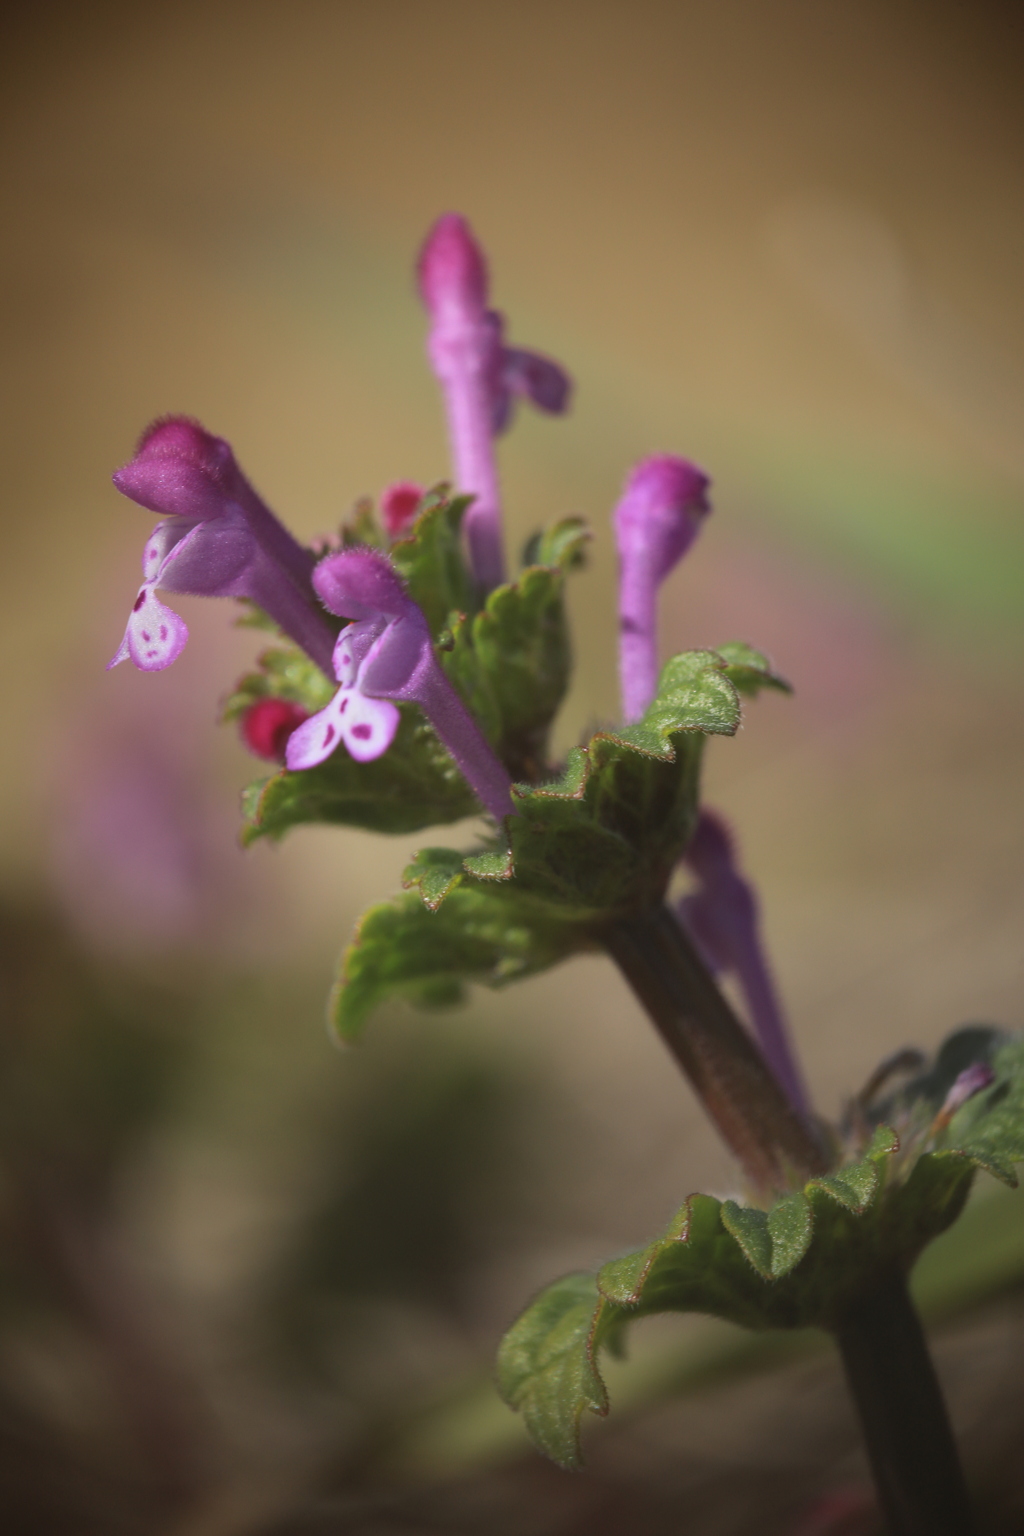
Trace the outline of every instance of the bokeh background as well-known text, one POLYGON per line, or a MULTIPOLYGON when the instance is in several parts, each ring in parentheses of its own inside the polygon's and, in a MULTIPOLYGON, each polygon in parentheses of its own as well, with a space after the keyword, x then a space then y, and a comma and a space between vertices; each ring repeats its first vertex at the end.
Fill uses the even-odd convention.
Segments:
MULTIPOLYGON (((446 1018, 391 1009, 356 1053, 338 1055, 321 1023, 334 958, 363 906, 394 889, 413 840, 303 829, 278 849, 236 847, 237 792, 259 770, 215 714, 253 645, 222 605, 181 600, 193 637, 177 666, 155 677, 102 669, 120 639, 148 523, 108 482, 150 418, 186 410, 232 441, 249 476, 301 537, 332 529, 354 500, 397 478, 442 479, 447 453, 410 264, 436 214, 460 209, 483 238, 514 338, 563 360, 578 381, 572 416, 557 423, 524 414, 501 448, 512 544, 570 511, 593 521, 593 560, 572 591, 578 674, 559 729, 562 747, 616 709, 610 509, 629 463, 651 450, 687 453, 714 475, 715 515, 664 593, 665 651, 742 637, 769 651, 797 694, 757 705, 740 737, 710 751, 708 795, 732 817, 761 890, 774 962, 820 1109, 830 1115, 893 1046, 932 1046, 958 1022, 1022 1020, 1024 386, 1021 22, 1017 8, 982 1, 524 0, 512 8, 438 0, 177 0, 176 5, 37 3, 8 14, 1 65, 4 538, 0 640, 6 660, 0 834, 3 1077, 0 1094, 0 1488, 10 1531, 276 1536, 310 1532, 820 1532, 871 1529, 856 1435, 832 1361, 811 1339, 753 1344, 699 1319, 650 1324, 612 1380, 616 1414, 590 1436, 590 1471, 572 1480, 537 1461, 488 1382, 495 1338, 537 1285, 648 1237, 692 1189, 731 1190, 734 1174, 610 964, 583 960, 446 1018)), ((988 1190, 924 1264, 919 1282, 971 1470, 996 1530, 1021 1529, 1024 1209, 988 1190)))

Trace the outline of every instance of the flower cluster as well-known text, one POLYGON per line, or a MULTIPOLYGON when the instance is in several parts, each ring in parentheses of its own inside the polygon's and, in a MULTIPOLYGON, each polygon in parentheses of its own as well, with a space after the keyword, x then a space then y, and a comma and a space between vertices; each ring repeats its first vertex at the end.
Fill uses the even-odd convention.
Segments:
MULTIPOLYGON (((257 699, 243 719, 243 737, 254 752, 301 774, 323 763, 340 748, 362 765, 382 757, 394 742, 404 704, 418 706, 485 810, 498 822, 515 813, 509 774, 439 662, 426 618, 385 550, 356 545, 317 556, 297 542, 262 501, 240 470, 229 445, 187 418, 165 418, 146 431, 131 462, 113 476, 119 491, 161 517, 144 547, 142 584, 112 666, 129 657, 142 670, 160 670, 175 661, 187 639, 186 623, 157 597, 158 592, 243 598, 261 608, 338 687, 329 704, 315 712, 283 697, 257 699)), ((505 560, 495 443, 520 398, 553 415, 566 411, 571 391, 570 378, 557 363, 538 353, 507 345, 504 318, 490 306, 487 263, 464 218, 451 213, 437 220, 420 253, 417 284, 429 316, 428 357, 444 394, 456 491, 470 499, 463 525, 470 575, 484 595, 504 582, 505 560)), ((612 516, 619 563, 619 651, 623 720, 639 722, 655 694, 658 680, 657 605, 660 585, 691 546, 709 510, 707 475, 688 460, 662 453, 644 459, 630 472, 612 516)), ((737 871, 722 823, 705 812, 686 858, 699 884, 678 910, 713 968, 737 975, 761 1049, 796 1109, 806 1111, 806 1098, 760 944, 753 893, 737 871)), ((407 536, 423 506, 424 487, 404 480, 388 487, 379 499, 384 532, 393 543, 407 536)))

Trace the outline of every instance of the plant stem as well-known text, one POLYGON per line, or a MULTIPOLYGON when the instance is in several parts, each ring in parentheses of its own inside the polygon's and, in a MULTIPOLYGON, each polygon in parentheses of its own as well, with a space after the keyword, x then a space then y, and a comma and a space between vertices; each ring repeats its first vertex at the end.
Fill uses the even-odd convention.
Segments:
POLYGON ((621 919, 603 930, 602 941, 638 997, 728 1145, 759 1192, 781 1191, 824 1171, 827 1163, 816 1138, 791 1106, 752 1039, 730 1007, 670 909, 662 905, 635 917, 621 919))
POLYGON ((974 1529, 965 1483, 941 1391, 918 1314, 910 1298, 903 1274, 889 1274, 881 1287, 855 1305, 835 1330, 850 1390, 859 1415, 882 1508, 892 1536, 970 1536, 974 1529))

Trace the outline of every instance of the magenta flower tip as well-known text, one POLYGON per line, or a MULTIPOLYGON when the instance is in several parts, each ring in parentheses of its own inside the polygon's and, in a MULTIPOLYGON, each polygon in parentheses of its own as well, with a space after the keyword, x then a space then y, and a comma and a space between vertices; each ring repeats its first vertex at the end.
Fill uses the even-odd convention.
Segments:
POLYGON ((614 516, 620 560, 639 559, 650 568, 656 581, 663 580, 690 546, 710 508, 707 493, 711 481, 706 474, 688 460, 667 455, 656 455, 641 461, 630 473, 614 516))
POLYGON ((637 464, 628 477, 614 516, 619 563, 620 671, 624 715, 628 724, 640 719, 655 694, 658 676, 657 628, 657 588, 692 543, 709 508, 707 497, 708 477, 688 460, 666 455, 654 455, 637 464))
POLYGON ((481 319, 487 304, 488 280, 486 260, 465 218, 458 214, 450 213, 441 216, 431 229, 421 249, 417 266, 418 287, 422 298, 436 322, 445 314, 460 318, 467 313, 481 319))
POLYGON ((404 584, 386 554, 369 548, 358 547, 328 555, 313 569, 313 586, 325 607, 335 614, 353 620, 365 620, 381 614, 390 619, 398 617, 412 601, 407 595, 404 584))
POLYGON ((116 489, 140 505, 165 516, 183 516, 198 520, 218 515, 227 496, 235 489, 231 480, 241 478, 230 447, 226 442, 205 431, 198 422, 186 417, 165 417, 157 420, 142 434, 134 458, 112 476, 116 489))

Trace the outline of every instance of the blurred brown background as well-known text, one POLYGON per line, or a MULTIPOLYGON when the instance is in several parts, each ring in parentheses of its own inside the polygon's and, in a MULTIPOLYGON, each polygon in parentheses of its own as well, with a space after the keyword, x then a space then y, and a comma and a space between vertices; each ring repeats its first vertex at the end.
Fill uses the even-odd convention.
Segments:
MULTIPOLYGON (((148 523, 108 482, 149 418, 183 409, 230 439, 251 478, 301 537, 332 527, 354 499, 398 478, 440 479, 448 462, 410 266, 426 227, 444 209, 466 212, 491 255, 495 295, 516 339, 563 360, 578 382, 567 421, 523 416, 501 448, 512 545, 558 514, 582 512, 596 528, 593 562, 572 590, 579 668, 560 742, 616 710, 610 508, 629 463, 650 450, 685 452, 713 473, 716 513, 664 597, 665 650, 741 637, 769 650, 798 692, 755 707, 739 740, 712 748, 708 790, 733 818, 762 893, 773 957, 821 1110, 830 1115, 891 1046, 934 1043, 967 1018, 1021 1025, 1024 360, 1021 40, 1020 12, 998 4, 523 0, 521 4, 180 2, 174 6, 41 4, 9 12, 1 67, 4 532, 0 625, 8 686, 0 850, 10 1020, 2 1211, 14 1279, 0 1337, 0 1469, 19 1530, 422 1530, 596 1531, 624 1489, 660 1487, 678 1509, 669 1435, 594 1439, 591 1483, 538 1472, 485 1381, 496 1334, 543 1280, 648 1236, 693 1187, 731 1188, 729 1166, 611 968, 582 961, 442 1021, 395 1010, 348 1059, 325 1043, 320 1012, 335 953, 365 904, 395 888, 411 841, 304 830, 278 850, 234 847, 236 795, 255 765, 215 722, 216 704, 253 648, 221 605, 182 601, 193 639, 176 668, 152 678, 102 670, 121 635, 148 523), (497 1497, 492 1466, 520 1468, 497 1497)), ((691 1446, 688 1531, 740 1530, 793 1530, 814 1497, 864 1476, 829 1366, 720 1397, 678 1434, 691 1446), (778 1402, 793 1404, 794 1427, 780 1439, 778 1402)), ((975 1253, 998 1254, 974 1289, 934 1272, 947 1309, 1002 1286, 998 1310, 962 1314, 992 1347, 950 1340, 951 1359, 989 1362, 961 1387, 957 1411, 982 1424, 1002 1400, 1020 1349, 1012 1287, 1024 1269, 1024 1215, 1008 1196, 976 1230, 975 1253)), ((723 1334, 674 1323, 623 1378, 623 1404, 656 1389, 653 1359, 733 1348, 723 1334)))

